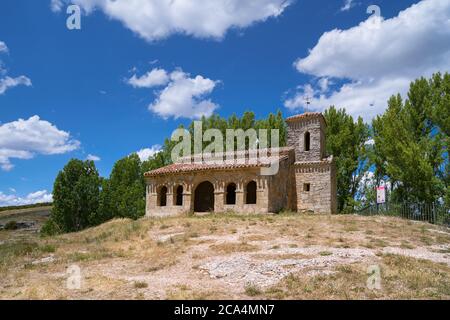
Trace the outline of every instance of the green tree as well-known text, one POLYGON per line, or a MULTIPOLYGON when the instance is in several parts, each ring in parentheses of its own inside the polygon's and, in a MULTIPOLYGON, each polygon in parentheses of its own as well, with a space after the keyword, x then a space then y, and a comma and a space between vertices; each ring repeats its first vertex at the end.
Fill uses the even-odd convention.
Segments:
POLYGON ((406 201, 433 202, 444 196, 448 191, 448 157, 449 97, 449 75, 436 74, 429 80, 421 78, 411 83, 407 99, 403 100, 399 94, 390 98, 386 112, 373 120, 373 128, 375 144, 375 164, 379 175, 385 175, 393 186, 392 195, 394 201, 406 201))
POLYGON ((58 230, 62 232, 72 232, 81 230, 92 225, 97 219, 100 189, 100 180, 98 172, 93 161, 84 161, 72 159, 68 163, 58 175, 54 183, 53 194, 53 206, 50 219, 46 228, 51 234, 51 230, 58 230))
POLYGON ((369 161, 367 160, 366 143, 368 139, 369 133, 368 127, 363 121, 361 117, 355 122, 352 116, 347 114, 345 109, 341 109, 337 110, 333 105, 323 113, 327 123, 326 135, 327 139, 326 148, 328 154, 332 154, 335 157, 337 172, 338 211, 352 212, 356 204, 354 200, 363 177, 369 166, 369 161))
POLYGON ((443 156, 445 160, 439 174, 444 186, 444 195, 447 206, 450 207, 450 161, 449 157, 450 147, 450 74, 446 72, 443 76, 440 72, 433 75, 429 82, 432 108, 432 122, 439 128, 439 132, 444 144, 443 156))
POLYGON ((144 216, 145 204, 145 186, 142 167, 142 164, 137 154, 132 154, 117 161, 114 166, 109 179, 104 181, 103 180, 100 204, 100 216, 101 222, 105 221, 114 217, 125 217, 135 219, 144 216))

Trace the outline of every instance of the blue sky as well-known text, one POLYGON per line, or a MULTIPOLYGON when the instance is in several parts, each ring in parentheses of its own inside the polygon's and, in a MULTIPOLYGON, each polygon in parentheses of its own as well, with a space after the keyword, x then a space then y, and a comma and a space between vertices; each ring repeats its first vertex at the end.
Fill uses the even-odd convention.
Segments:
POLYGON ((116 160, 131 153, 160 144, 181 123, 188 123, 199 114, 216 112, 223 116, 253 110, 259 118, 280 108, 285 115, 301 112, 306 94, 312 98, 312 109, 321 111, 332 103, 368 120, 385 109, 386 97, 397 92, 406 93, 407 83, 415 77, 449 69, 449 45, 442 40, 450 39, 448 32, 440 29, 449 26, 450 8, 448 1, 438 0, 412 1, 318 0, 252 0, 245 4, 233 0, 234 6, 224 9, 223 0, 213 0, 207 9, 196 1, 177 0, 179 7, 168 7, 165 0, 118 0, 113 4, 106 0, 73 0, 82 7, 81 30, 67 30, 66 2, 62 0, 2 0, 0 7, 0 206, 39 201, 49 198, 55 176, 70 158, 86 159, 91 154, 102 176, 107 176, 116 160), (382 17, 371 17, 366 11, 371 4, 379 5, 382 17))

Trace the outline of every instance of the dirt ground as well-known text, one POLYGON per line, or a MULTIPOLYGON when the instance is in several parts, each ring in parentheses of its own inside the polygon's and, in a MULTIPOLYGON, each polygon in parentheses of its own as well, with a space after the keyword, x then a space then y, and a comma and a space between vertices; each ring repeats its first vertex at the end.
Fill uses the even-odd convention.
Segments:
POLYGON ((428 224, 386 217, 363 217, 351 215, 321 216, 286 214, 267 216, 243 216, 226 214, 197 217, 146 218, 136 221, 121 219, 82 232, 41 239, 37 233, 30 232, 24 237, 13 237, 14 231, 0 230, 0 298, 5 299, 311 299, 450 299, 450 230, 428 224), (80 270, 80 288, 72 288, 73 269, 80 270))

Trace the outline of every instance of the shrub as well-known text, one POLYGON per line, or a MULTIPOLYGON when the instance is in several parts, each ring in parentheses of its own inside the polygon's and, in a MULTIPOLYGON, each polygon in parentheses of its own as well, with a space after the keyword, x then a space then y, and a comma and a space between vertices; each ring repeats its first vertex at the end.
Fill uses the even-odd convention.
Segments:
POLYGON ((61 233, 61 230, 57 223, 52 219, 50 218, 45 222, 40 231, 41 235, 44 236, 51 236, 56 235, 61 233))
POLYGON ((5 230, 14 230, 18 229, 18 226, 16 221, 12 220, 12 221, 7 222, 5 226, 4 227, 5 230))
POLYGON ((139 289, 142 288, 147 288, 148 286, 148 284, 147 283, 142 281, 139 281, 134 283, 134 287, 139 289))
POLYGON ((245 293, 249 296, 256 296, 261 294, 262 293, 260 289, 255 285, 250 283, 245 286, 245 293))

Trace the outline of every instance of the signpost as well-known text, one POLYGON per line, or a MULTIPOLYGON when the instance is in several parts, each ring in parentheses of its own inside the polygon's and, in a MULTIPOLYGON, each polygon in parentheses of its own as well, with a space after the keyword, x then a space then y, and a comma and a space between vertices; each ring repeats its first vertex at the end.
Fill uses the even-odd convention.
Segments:
POLYGON ((381 186, 377 187, 377 213, 379 212, 379 208, 380 204, 385 204, 386 200, 386 187, 384 186, 381 186))
POLYGON ((386 190, 385 186, 380 186, 378 187, 377 188, 377 204, 384 204, 386 201, 386 190))

